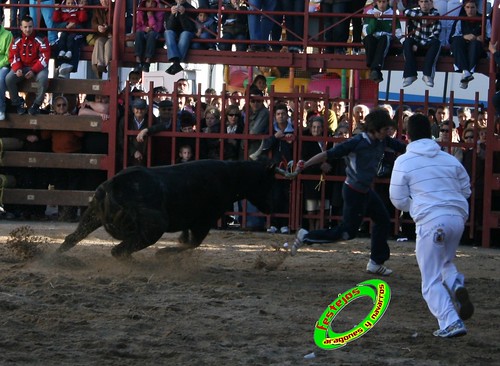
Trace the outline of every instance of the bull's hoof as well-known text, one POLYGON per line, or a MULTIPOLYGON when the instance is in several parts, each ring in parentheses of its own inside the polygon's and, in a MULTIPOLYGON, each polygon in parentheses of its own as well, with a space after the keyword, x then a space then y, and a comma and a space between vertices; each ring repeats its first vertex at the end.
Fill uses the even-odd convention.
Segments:
POLYGON ((164 256, 173 254, 177 254, 184 251, 188 249, 190 249, 190 247, 176 246, 174 247, 168 247, 162 248, 157 250, 155 254, 157 256, 164 256))

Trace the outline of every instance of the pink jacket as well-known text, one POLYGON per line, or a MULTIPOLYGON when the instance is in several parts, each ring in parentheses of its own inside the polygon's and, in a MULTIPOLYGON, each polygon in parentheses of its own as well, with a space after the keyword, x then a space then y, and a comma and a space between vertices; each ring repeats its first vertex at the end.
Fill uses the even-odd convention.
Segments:
MULTIPOLYGON (((146 10, 138 10, 136 16, 136 31, 144 31, 146 27, 150 27, 156 32, 161 34, 163 32, 164 24, 164 12, 160 11, 153 11, 153 14, 149 17, 146 10)), ((140 2, 138 9, 147 7, 146 4, 146 0, 140 2)), ((158 0, 154 0, 154 5, 150 8, 159 8, 160 4, 158 0)))

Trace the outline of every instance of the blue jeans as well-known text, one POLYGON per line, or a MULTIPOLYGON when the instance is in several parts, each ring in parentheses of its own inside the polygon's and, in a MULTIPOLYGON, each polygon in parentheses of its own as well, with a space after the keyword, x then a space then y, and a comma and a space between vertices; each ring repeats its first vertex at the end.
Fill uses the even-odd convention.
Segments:
POLYGON ((176 32, 172 30, 165 30, 165 36, 167 48, 167 52, 168 60, 177 59, 180 61, 184 61, 190 46, 192 38, 194 38, 194 33, 187 31, 182 31, 178 38, 176 32))
MULTIPOLYGON (((37 14, 39 9, 47 28, 54 28, 53 18, 54 8, 41 8, 29 7, 29 13, 33 20, 33 24, 35 28, 39 26, 38 25, 37 14)), ((57 32, 55 31, 48 31, 48 40, 50 44, 56 43, 58 39, 57 32)), ((40 5, 54 5, 56 1, 52 0, 40 0, 40 5)), ((38 4, 38 0, 30 0, 29 3, 34 5, 38 4)))
MULTIPOLYGON (((214 47, 214 44, 210 43, 206 43, 194 42, 191 47, 193 49, 202 49, 206 50, 212 47, 214 47)), ((201 39, 213 39, 213 35, 211 33, 207 32, 202 32, 199 37, 201 39)))
POLYGON ((6 109, 5 102, 6 84, 6 83, 5 79, 10 70, 11 69, 7 67, 4 67, 0 68, 0 112, 4 112, 5 114, 5 107, 6 109))
MULTIPOLYGON (((253 40, 269 40, 269 37, 274 24, 268 17, 257 14, 248 14, 248 24, 250 39, 253 40)), ((250 10, 257 10, 261 9, 263 12, 270 11, 274 11, 276 4, 276 0, 249 0, 250 10)))
MULTIPOLYGON (((18 84, 24 80, 26 80, 24 76, 18 77, 11 69, 5 78, 6 86, 10 95, 11 101, 13 106, 18 106, 22 104, 22 100, 19 94, 18 88, 18 84)), ((35 81, 37 82, 36 98, 35 97, 34 103, 41 105, 44 99, 45 95, 48 85, 48 69, 46 68, 41 71, 35 75, 35 77, 31 79, 32 82, 35 81)), ((32 69, 28 67, 23 67, 23 74, 25 74, 32 69)))
POLYGON ((158 38, 158 33, 152 30, 146 34, 144 31, 137 31, 135 38, 135 55, 141 58, 143 57, 151 59, 154 56, 156 48, 156 41, 158 38))
MULTIPOLYGON (((14 28, 18 28, 20 26, 20 22, 17 21, 21 19, 28 14, 29 7, 11 7, 10 10, 10 27, 14 28)), ((10 3, 13 4, 29 4, 29 0, 11 0, 10 3)))
POLYGON ((355 238, 365 215, 368 216, 373 222, 371 238, 371 253, 370 257, 376 264, 383 264, 390 256, 390 250, 387 242, 390 226, 390 218, 384 203, 378 195, 372 190, 365 193, 359 192, 352 189, 345 183, 342 188, 343 206, 343 215, 341 224, 331 229, 325 229, 310 231, 304 238, 304 243, 328 243, 340 240, 347 240, 355 238))

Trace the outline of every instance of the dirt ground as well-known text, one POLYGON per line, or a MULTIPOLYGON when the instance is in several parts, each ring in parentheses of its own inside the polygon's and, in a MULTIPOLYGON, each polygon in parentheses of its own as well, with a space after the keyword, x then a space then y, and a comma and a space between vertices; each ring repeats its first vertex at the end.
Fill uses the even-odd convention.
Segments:
MULTIPOLYGON (((232 231, 212 231, 202 246, 188 253, 156 257, 155 252, 158 248, 175 245, 176 234, 166 234, 158 244, 135 254, 133 262, 121 262, 111 257, 110 250, 115 241, 100 229, 63 256, 54 255, 55 249, 77 224, 9 222, 1 221, 0 226, 0 339, 1 365, 334 365, 500 365, 499 320, 500 277, 498 273, 500 250, 460 247, 456 263, 466 276, 466 282, 476 308, 474 316, 466 323, 470 333, 464 337, 446 340, 433 338, 432 332, 438 327, 420 295, 420 276, 415 258, 413 242, 391 242, 392 258, 387 264, 394 270, 393 275, 384 279, 393 291, 388 311, 369 333, 340 349, 327 351, 316 347, 313 338, 314 325, 325 309, 338 295, 356 286, 359 282, 377 277, 364 272, 369 252, 368 240, 364 239, 306 248, 293 257, 283 250, 277 251, 272 247, 294 239, 290 236, 232 231), (303 358, 313 352, 315 357, 303 358)), ((348 330, 361 321, 373 306, 364 297, 348 306, 335 320, 335 331, 348 330)))

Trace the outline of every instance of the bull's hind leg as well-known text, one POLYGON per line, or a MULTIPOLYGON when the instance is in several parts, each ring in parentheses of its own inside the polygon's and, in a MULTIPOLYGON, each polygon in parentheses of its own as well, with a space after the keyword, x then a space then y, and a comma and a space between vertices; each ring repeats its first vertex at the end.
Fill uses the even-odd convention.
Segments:
POLYGON ((102 225, 101 221, 96 214, 96 213, 92 206, 89 207, 84 213, 80 220, 76 230, 72 233, 67 236, 64 241, 61 245, 57 250, 57 252, 63 252, 68 250, 75 246, 79 242, 85 238, 91 233, 97 229, 102 225))
POLYGON ((128 238, 124 240, 119 244, 114 247, 111 252, 115 258, 125 259, 130 257, 132 253, 138 251, 156 243, 163 235, 163 231, 149 231, 146 237, 134 237, 128 238))
POLYGON ((207 235, 210 229, 210 226, 206 227, 187 230, 183 231, 178 239, 180 245, 175 247, 168 247, 160 249, 157 252, 158 255, 169 254, 174 254, 182 252, 186 250, 193 249, 199 246, 207 235))

